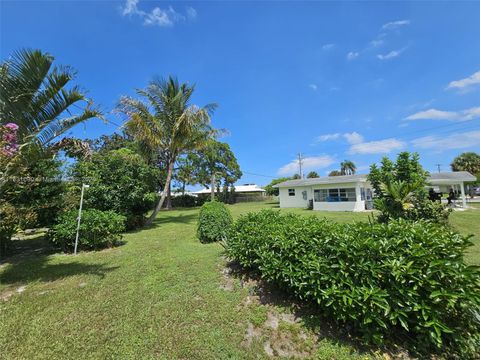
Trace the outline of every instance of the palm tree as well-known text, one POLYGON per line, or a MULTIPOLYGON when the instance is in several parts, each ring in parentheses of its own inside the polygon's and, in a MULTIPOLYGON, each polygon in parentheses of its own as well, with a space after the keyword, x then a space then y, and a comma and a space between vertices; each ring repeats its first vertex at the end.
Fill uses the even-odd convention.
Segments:
POLYGON ((348 160, 344 160, 340 165, 341 165, 341 169, 340 171, 342 175, 354 175, 356 171, 356 166, 352 161, 348 160))
POLYGON ((342 175, 341 171, 337 170, 333 170, 327 175, 330 176, 340 176, 342 175))
POLYGON ((318 178, 320 177, 318 173, 315 171, 311 171, 307 174, 307 178, 318 178))
POLYGON ((150 225, 156 217, 162 207, 169 192, 175 162, 179 156, 188 151, 202 147, 212 137, 218 132, 211 126, 210 117, 216 107, 216 104, 209 104, 201 108, 195 105, 190 105, 190 100, 195 87, 187 84, 179 84, 177 79, 170 77, 166 80, 154 79, 145 90, 137 89, 136 93, 145 99, 140 100, 129 97, 122 97, 119 104, 118 109, 127 116, 127 121, 125 125, 127 132, 132 135, 138 140, 143 151, 150 159, 153 154, 167 169, 167 173, 162 194, 155 208, 146 225, 150 225))
POLYGON ((0 126, 12 123, 17 125, 16 136, 18 150, 13 157, 9 159, 6 173, 12 164, 21 160, 32 162, 39 156, 45 155, 44 150, 54 144, 54 140, 77 124, 92 118, 101 117, 101 113, 92 107, 92 103, 87 99, 78 86, 66 88, 75 77, 75 72, 69 67, 53 66, 54 57, 39 50, 21 50, 16 52, 8 59, 0 64, 0 126), (82 102, 86 103, 86 107, 80 108, 77 104, 82 102), (79 109, 78 114, 74 114, 73 106, 79 109))

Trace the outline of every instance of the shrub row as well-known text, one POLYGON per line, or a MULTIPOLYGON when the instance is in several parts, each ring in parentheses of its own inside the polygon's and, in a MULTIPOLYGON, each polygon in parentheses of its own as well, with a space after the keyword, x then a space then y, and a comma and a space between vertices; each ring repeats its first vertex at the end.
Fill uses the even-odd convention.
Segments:
POLYGON ((247 214, 236 221, 226 242, 227 255, 245 267, 258 270, 263 278, 287 288, 300 298, 318 303, 321 310, 341 323, 349 325, 367 340, 382 343, 386 335, 397 334, 412 339, 415 349, 419 351, 438 351, 461 354, 464 359, 479 350, 480 332, 479 326, 480 278, 478 269, 465 265, 462 254, 470 244, 468 237, 460 235, 444 227, 425 222, 392 221, 387 224, 373 224, 363 223, 339 224, 313 217, 308 217, 265 210, 258 213, 247 214))
MULTIPOLYGON (((121 233, 125 230, 126 217, 118 214, 112 211, 103 211, 92 209, 87 209, 82 212, 81 223, 79 233, 79 249, 92 250, 114 246, 122 237, 121 233)), ((51 242, 60 247, 65 251, 72 251, 74 247, 77 225, 78 210, 71 210, 60 215, 56 224, 48 231, 48 237, 51 242)))
POLYGON ((200 209, 197 232, 198 238, 204 243, 220 241, 225 239, 232 225, 233 219, 229 211, 223 203, 215 201, 207 202, 200 209))
POLYGON ((206 201, 210 199, 209 197, 203 196, 197 197, 187 194, 183 194, 185 195, 180 195, 172 197, 171 202, 172 202, 172 206, 173 208, 184 207, 189 207, 202 206, 206 201))

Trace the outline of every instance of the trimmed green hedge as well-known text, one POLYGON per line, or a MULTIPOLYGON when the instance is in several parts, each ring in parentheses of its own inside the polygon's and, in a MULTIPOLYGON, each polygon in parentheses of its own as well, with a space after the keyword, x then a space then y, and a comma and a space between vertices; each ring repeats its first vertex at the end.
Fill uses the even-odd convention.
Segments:
POLYGON ((227 255, 245 267, 259 271, 263 278, 283 286, 300 298, 318 303, 322 311, 343 324, 349 324, 368 341, 382 343, 386 336, 393 334, 412 340, 415 350, 425 352, 461 353, 462 358, 472 357, 479 348, 480 334, 479 323, 480 291, 480 275, 478 269, 466 265, 463 259, 464 250, 471 244, 468 236, 462 236, 445 227, 425 222, 392 221, 387 224, 375 224, 361 223, 339 224, 326 220, 265 210, 260 212, 247 214, 236 221, 227 240, 227 255))
MULTIPOLYGON (((81 221, 79 236, 79 249, 93 250, 108 247, 114 246, 122 237, 121 233, 125 231, 125 223, 127 218, 112 211, 102 211, 93 209, 83 210, 81 221)), ((54 244, 60 247, 65 251, 73 251, 76 234, 78 211, 74 210, 61 214, 56 225, 51 228, 48 233, 49 240, 54 244)))
POLYGON ((201 207, 199 215, 197 231, 197 235, 201 242, 204 243, 220 241, 225 239, 233 222, 233 219, 229 211, 224 204, 216 201, 207 202, 201 207))

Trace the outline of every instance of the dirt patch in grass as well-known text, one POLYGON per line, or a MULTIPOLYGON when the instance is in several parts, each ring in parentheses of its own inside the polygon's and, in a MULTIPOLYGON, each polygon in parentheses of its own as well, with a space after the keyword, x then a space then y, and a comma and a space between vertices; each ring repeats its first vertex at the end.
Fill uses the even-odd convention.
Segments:
MULTIPOLYGON (((313 304, 302 302, 288 294, 283 290, 262 280, 257 274, 247 271, 234 262, 227 262, 226 268, 222 270, 224 282, 223 286, 236 283, 240 284, 240 288, 247 289, 247 294, 237 306, 252 309, 260 307, 266 311, 265 318, 259 323, 248 322, 244 339, 242 345, 246 347, 251 347, 256 343, 262 344, 263 351, 268 357, 302 358, 309 358, 313 356, 323 340, 332 340, 355 349, 359 354, 365 354, 366 358, 370 357, 383 359, 407 360, 416 359, 400 345, 392 345, 388 347, 376 348, 364 346, 356 336, 352 334, 351 328, 347 326, 343 327, 335 324, 332 320, 321 316, 318 308, 313 304)), ((233 289, 228 291, 234 291, 234 284, 233 289)))

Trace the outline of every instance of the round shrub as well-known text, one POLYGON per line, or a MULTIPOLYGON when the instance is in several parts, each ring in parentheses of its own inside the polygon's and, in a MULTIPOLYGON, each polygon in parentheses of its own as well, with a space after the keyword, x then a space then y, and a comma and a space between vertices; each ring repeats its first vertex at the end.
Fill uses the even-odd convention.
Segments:
MULTIPOLYGON (((122 237, 121 233, 125 230, 126 217, 118 214, 112 211, 103 211, 92 209, 82 211, 82 214, 79 235, 79 249, 92 250, 114 246, 122 237)), ((71 210, 60 215, 57 223, 48 231, 48 237, 51 242, 65 251, 72 251, 74 248, 76 234, 78 211, 71 210)))
POLYGON ((197 234, 199 239, 203 243, 213 242, 223 240, 226 236, 233 222, 230 212, 223 203, 214 201, 210 202, 203 204, 200 210, 198 223, 197 234))
POLYGON ((466 265, 463 258, 466 248, 471 245, 468 236, 463 236, 447 228, 430 222, 420 221, 393 220, 386 224, 366 223, 339 224, 323 219, 276 212, 268 210, 242 216, 232 227, 226 242, 227 254, 244 266, 259 271, 264 279, 281 285, 302 299, 316 302, 325 314, 344 324, 348 324, 368 341, 381 344, 385 337, 394 334, 409 341, 414 350, 422 352, 440 352, 450 356, 456 354, 461 358, 473 357, 480 349, 480 273, 478 268, 466 265))

